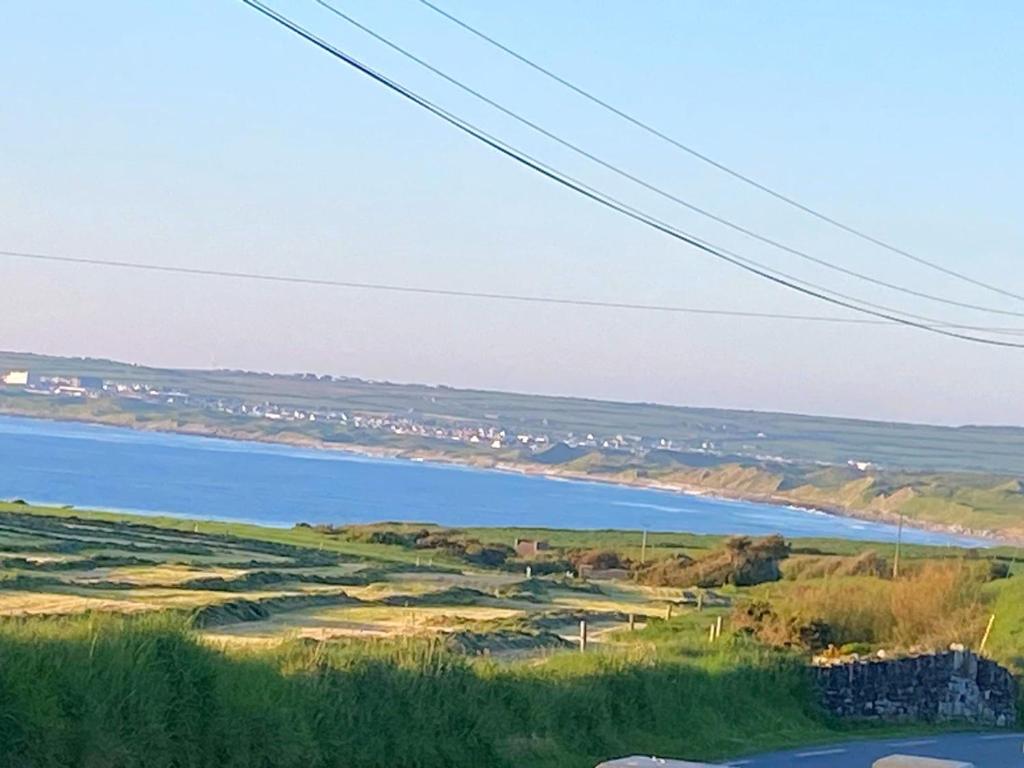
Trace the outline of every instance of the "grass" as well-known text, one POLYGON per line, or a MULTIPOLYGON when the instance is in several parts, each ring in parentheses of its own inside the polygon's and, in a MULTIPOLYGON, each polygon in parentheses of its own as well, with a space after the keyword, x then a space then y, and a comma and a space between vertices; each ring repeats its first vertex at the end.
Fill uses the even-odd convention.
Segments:
MULTIPOLYGON (((15 504, 0 509, 0 549, 9 554, 0 566, 0 619, 0 742, 5 766, 329 767, 537 766, 588 768, 613 755, 640 753, 707 759, 880 732, 831 722, 814 709, 805 656, 730 633, 730 607, 681 607, 666 621, 666 599, 679 598, 679 590, 651 588, 629 582, 587 582, 559 577, 524 579, 521 570, 414 566, 415 551, 396 545, 368 544, 306 528, 282 529, 60 509, 44 509, 15 504), (581 616, 591 624, 593 644, 587 654, 557 648, 552 632, 575 636, 581 616), (709 623, 726 618, 726 638, 713 646, 706 640, 709 623), (639 629, 627 632, 628 613, 637 616, 639 629), (197 608, 204 622, 189 623, 197 608)), ((991 582, 938 578, 949 569, 980 575, 988 565, 942 549, 906 548, 904 580, 843 575, 865 550, 863 543, 801 542, 804 552, 791 577, 766 587, 721 589, 736 604, 768 593, 772 602, 847 621, 846 631, 858 638, 898 638, 888 623, 898 613, 915 633, 938 614, 968 626, 958 610, 970 604, 972 623, 995 606, 1001 617, 989 647, 1000 655, 1019 645, 1023 578, 991 582)), ((543 535, 557 548, 634 546, 632 532, 548 532, 543 535)), ((703 553, 721 539, 652 533, 648 552, 655 557, 685 549, 703 553)), ((459 534, 501 543, 519 531, 475 529, 459 534)))
MULTIPOLYGON (((86 520, 151 526, 171 531, 196 532, 211 536, 238 538, 310 548, 369 561, 414 563, 417 554, 395 547, 350 541, 324 535, 305 527, 277 528, 246 523, 163 516, 143 516, 138 514, 35 505, 0 502, 0 512, 44 515, 59 518, 78 518, 86 520)), ((447 562, 437 557, 438 565, 447 562)))
POLYGON ((982 638, 988 613, 985 585, 988 564, 965 561, 936 561, 924 563, 897 580, 870 576, 839 576, 790 581, 761 586, 749 591, 753 598, 768 601, 778 616, 781 632, 817 620, 825 622, 831 630, 832 640, 836 645, 856 643, 891 649, 944 649, 954 642, 977 648, 982 638))
POLYGON ((1017 674, 1024 674, 1024 575, 994 583, 989 586, 989 592, 993 599, 991 605, 991 615, 995 616, 986 652, 1007 665, 1017 674))
POLYGON ((652 653, 558 654, 539 663, 473 664, 429 642, 285 644, 269 650, 221 652, 200 645, 184 626, 162 616, 137 619, 92 616, 78 619, 0 622, 0 734, 8 766, 54 766, 336 766, 548 766, 587 768, 615 753, 650 752, 705 758, 826 738, 835 732, 808 706, 807 676, 796 660, 740 645, 718 654, 687 655, 685 639, 652 653))

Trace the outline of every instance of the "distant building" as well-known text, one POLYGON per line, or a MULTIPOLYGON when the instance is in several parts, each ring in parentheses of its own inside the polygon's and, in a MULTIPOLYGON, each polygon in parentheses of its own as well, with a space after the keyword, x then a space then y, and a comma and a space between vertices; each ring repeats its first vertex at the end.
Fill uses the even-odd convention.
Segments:
POLYGON ((78 386, 84 389, 98 391, 103 389, 104 383, 102 378, 93 376, 82 376, 78 378, 78 386))
POLYGON ((85 397, 88 393, 83 387, 67 385, 62 384, 53 389, 53 393, 60 396, 77 397, 85 397))
POLYGON ((524 539, 517 538, 515 541, 515 549, 518 557, 524 558, 535 557, 541 552, 546 550, 550 547, 547 542, 542 540, 524 539))
POLYGON ((2 378, 2 383, 11 386, 27 386, 29 383, 29 372, 26 370, 13 370, 4 374, 2 378))

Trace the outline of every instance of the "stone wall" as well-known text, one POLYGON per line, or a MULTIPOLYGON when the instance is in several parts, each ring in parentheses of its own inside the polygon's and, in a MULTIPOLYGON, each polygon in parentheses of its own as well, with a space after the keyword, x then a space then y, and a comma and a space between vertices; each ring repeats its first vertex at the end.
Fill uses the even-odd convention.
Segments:
POLYGON ((898 721, 911 720, 929 722, 960 720, 971 723, 1008 727, 1016 725, 1017 683, 1009 672, 994 662, 977 656, 969 651, 952 651, 944 653, 888 660, 858 661, 815 668, 815 676, 822 703, 828 712, 838 717, 898 721))

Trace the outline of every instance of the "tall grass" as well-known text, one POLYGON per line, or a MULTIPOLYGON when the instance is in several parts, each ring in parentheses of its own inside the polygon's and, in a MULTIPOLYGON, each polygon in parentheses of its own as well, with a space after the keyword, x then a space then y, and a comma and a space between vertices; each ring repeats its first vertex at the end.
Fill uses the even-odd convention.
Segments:
POLYGON ((148 768, 337 766, 345 768, 530 765, 555 768, 588 768, 608 756, 637 752, 704 758, 823 738, 830 731, 809 704, 806 673, 790 659, 739 643, 705 656, 683 643, 641 645, 632 653, 557 654, 545 660, 509 664, 471 663, 428 641, 320 644, 293 642, 270 650, 227 653, 199 644, 184 625, 170 618, 95 617, 73 620, 0 622, 0 758, 9 766, 144 766, 148 768))
POLYGON ((985 592, 988 569, 987 563, 952 560, 922 562, 899 579, 885 579, 868 576, 843 576, 792 582, 763 589, 760 594, 769 596, 772 606, 784 623, 797 625, 815 620, 827 622, 839 643, 868 643, 904 648, 940 648, 954 642, 975 646, 980 642, 988 615, 985 592))

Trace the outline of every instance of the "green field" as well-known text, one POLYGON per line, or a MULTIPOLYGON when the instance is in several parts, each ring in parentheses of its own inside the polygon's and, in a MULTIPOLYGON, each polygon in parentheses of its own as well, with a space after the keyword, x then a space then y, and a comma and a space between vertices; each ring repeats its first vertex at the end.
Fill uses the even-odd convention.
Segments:
POLYGON ((683 589, 650 581, 658 564, 715 559, 727 544, 721 537, 652 533, 641 565, 636 533, 503 529, 452 530, 395 525, 276 529, 248 525, 0 504, 0 741, 10 766, 498 766, 527 765, 587 768, 610 756, 632 752, 707 759, 877 732, 877 728, 831 723, 815 709, 805 664, 819 649, 802 642, 805 626, 829 625, 829 642, 860 652, 958 641, 977 648, 989 614, 997 617, 987 651, 1020 671, 1024 625, 1021 581, 1012 550, 983 553, 922 547, 904 548, 900 579, 888 573, 892 552, 856 542, 794 541, 778 582, 683 589), (540 557, 485 566, 475 562, 531 534, 550 543, 540 557), (562 568, 593 556, 621 558, 622 575, 567 578, 562 568), (771 616, 751 625, 749 606, 771 605, 771 616), (588 623, 590 644, 585 654, 577 646, 580 619, 588 623), (725 632, 710 643, 709 627, 721 618, 725 632))

